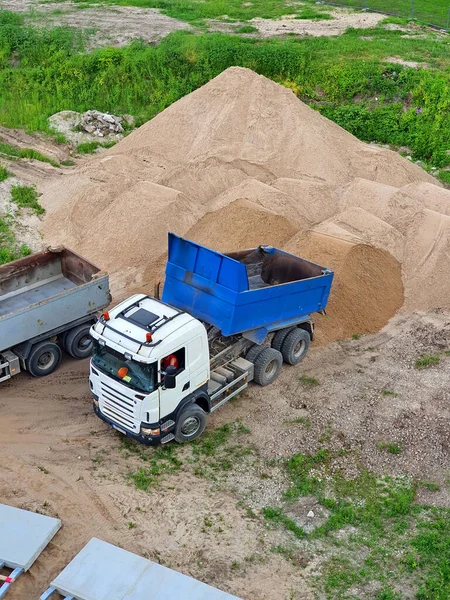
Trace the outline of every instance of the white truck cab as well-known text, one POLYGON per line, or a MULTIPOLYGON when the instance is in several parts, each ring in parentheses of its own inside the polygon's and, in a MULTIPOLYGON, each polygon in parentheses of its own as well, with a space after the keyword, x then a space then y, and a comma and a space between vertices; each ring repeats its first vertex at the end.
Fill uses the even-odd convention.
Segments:
MULTIPOLYGON (((210 365, 207 332, 203 324, 188 314, 142 294, 133 296, 106 313, 91 329, 94 347, 90 370, 90 386, 93 394, 96 413, 118 430, 138 437, 140 441, 165 442, 165 435, 175 424, 182 400, 195 394, 205 413, 208 412, 207 384, 210 377, 210 365), (173 365, 167 370, 167 363, 172 358, 173 365)), ((196 432, 195 423, 190 420, 185 431, 186 436, 196 432)), ((171 440, 176 436, 168 434, 171 440)))

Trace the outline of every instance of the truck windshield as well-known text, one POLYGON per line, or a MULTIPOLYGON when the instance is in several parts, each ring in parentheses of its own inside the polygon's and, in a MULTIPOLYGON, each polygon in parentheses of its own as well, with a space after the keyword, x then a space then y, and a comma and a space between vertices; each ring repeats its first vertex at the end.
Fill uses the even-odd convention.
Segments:
POLYGON ((92 363, 100 370, 114 379, 133 389, 148 393, 154 391, 156 378, 156 363, 150 364, 140 363, 127 358, 122 354, 108 347, 99 344, 95 340, 92 358, 92 363), (125 377, 120 377, 118 371, 125 368, 127 371, 125 377))

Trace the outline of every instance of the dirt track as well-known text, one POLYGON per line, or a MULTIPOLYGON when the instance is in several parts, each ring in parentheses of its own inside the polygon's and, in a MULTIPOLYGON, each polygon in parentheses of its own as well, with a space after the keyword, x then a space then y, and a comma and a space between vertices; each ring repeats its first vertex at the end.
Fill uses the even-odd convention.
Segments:
MULTIPOLYGON (((9 593, 11 600, 22 600, 37 597, 53 577, 93 535, 198 578, 249 600, 309 599, 313 597, 304 576, 320 558, 301 555, 296 566, 271 550, 276 545, 294 540, 288 532, 267 530, 258 510, 264 506, 278 504, 284 483, 283 471, 269 462, 299 451, 315 451, 326 432, 329 448, 345 448, 357 451, 360 463, 378 472, 406 473, 442 484, 442 491, 432 494, 423 489, 419 501, 449 507, 449 493, 445 485, 449 461, 450 417, 450 357, 442 353, 450 348, 450 314, 436 313, 399 319, 377 334, 314 349, 300 367, 284 368, 278 382, 267 389, 252 387, 242 398, 224 407, 209 421, 210 430, 240 418, 252 433, 236 438, 239 444, 255 448, 242 464, 237 462, 233 469, 212 478, 196 476, 188 459, 190 448, 174 448, 183 464, 177 473, 160 477, 160 487, 146 492, 135 489, 127 475, 144 464, 138 455, 123 449, 122 439, 93 415, 87 381, 88 362, 65 361, 59 371, 45 380, 34 380, 25 373, 2 385, 0 400, 1 421, 0 438, 0 502, 60 517, 64 526, 28 574, 17 581, 16 590, 9 593), (412 368, 421 352, 442 352, 440 365, 423 371, 412 368), (403 445, 403 452, 396 456, 377 451, 377 443, 394 439, 403 445), (320 385, 307 389, 298 382, 299 373, 318 378, 320 385), (302 415, 311 421, 310 429, 291 422, 302 415), (396 395, 383 395, 382 390, 392 390, 396 395), (263 470, 270 474, 270 478, 260 476, 263 470)), ((351 476, 353 464, 343 456, 341 467, 351 476)), ((204 456, 198 466, 207 471, 209 458, 204 456)), ((151 448, 146 459, 155 455, 151 448)))

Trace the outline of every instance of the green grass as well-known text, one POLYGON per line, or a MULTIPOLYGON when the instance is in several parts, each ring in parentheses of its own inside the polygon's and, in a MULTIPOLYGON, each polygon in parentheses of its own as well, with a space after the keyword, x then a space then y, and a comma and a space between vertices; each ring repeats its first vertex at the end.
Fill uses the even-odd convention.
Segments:
POLYGON ((258 28, 255 27, 250 25, 246 25, 239 27, 234 30, 235 33, 244 34, 253 33, 258 32, 258 28))
POLYGON ((448 170, 441 170, 437 175, 440 181, 446 185, 450 186, 450 171, 448 170))
POLYGON ((305 386, 314 387, 320 385, 320 383, 318 379, 317 378, 303 375, 299 377, 299 381, 305 386))
POLYGON ((158 8, 164 13, 174 18, 194 24, 203 24, 205 19, 224 19, 228 21, 247 21, 254 18, 260 18, 273 19, 278 18, 286 14, 305 13, 311 15, 300 18, 323 18, 318 16, 321 12, 312 8, 303 8, 299 11, 296 7, 282 0, 253 0, 247 4, 241 0, 101 0, 106 3, 141 7, 158 8))
MULTIPOLYGON (((262 512, 270 527, 281 527, 287 530, 292 536, 314 546, 317 541, 325 560, 321 567, 321 577, 315 582, 326 598, 331 600, 349 598, 348 591, 355 586, 377 585, 371 597, 385 600, 399 598, 397 584, 403 581, 414 590, 418 600, 443 600, 450 597, 450 509, 421 506, 416 503, 416 489, 427 485, 405 477, 380 476, 363 469, 349 479, 340 472, 337 461, 339 454, 323 449, 314 454, 299 454, 290 458, 285 464, 291 485, 286 491, 283 506, 267 508, 262 512), (308 534, 289 514, 291 507, 300 496, 314 496, 329 515, 308 534)), ((278 551, 289 559, 290 552, 278 551)))
POLYGON ((174 32, 155 47, 137 41, 123 48, 102 48, 85 54, 79 33, 66 28, 43 30, 23 26, 21 16, 3 11, 0 15, 0 122, 3 126, 48 131, 48 116, 66 108, 82 112, 94 106, 101 111, 134 115, 139 126, 178 99, 201 86, 230 66, 237 65, 248 67, 292 89, 299 98, 361 139, 412 148, 413 156, 441 169, 450 163, 450 122, 447 105, 450 86, 450 58, 445 40, 431 38, 405 39, 400 31, 386 31, 382 29, 352 30, 341 36, 304 39, 297 38, 265 40, 218 34, 195 35, 185 32, 174 32), (407 60, 428 62, 429 70, 417 70, 385 63, 385 56, 397 56, 407 60), (12 68, 9 61, 14 56, 20 62, 12 68), (369 45, 361 35, 374 37, 369 45), (415 114, 419 106, 423 113, 415 114))
POLYGON ((378 450, 387 452, 396 455, 401 454, 402 450, 402 445, 394 442, 382 442, 384 443, 379 443, 377 446, 378 450))
POLYGON ((13 233, 13 220, 11 216, 6 215, 0 218, 0 265, 19 259, 30 254, 31 250, 24 244, 18 244, 13 233))
POLYGON ((118 142, 114 141, 106 142, 101 142, 93 141, 91 142, 87 142, 79 144, 76 149, 77 153, 82 154, 94 154, 98 148, 102 147, 103 148, 111 148, 118 142))
POLYGON ((422 354, 415 362, 415 368, 418 369, 423 369, 439 365, 440 361, 440 357, 438 355, 434 355, 422 354))
POLYGON ((0 182, 5 181, 10 175, 10 174, 6 168, 2 165, 0 165, 0 182))
POLYGON ((0 156, 2 156, 11 159, 19 159, 21 158, 39 160, 37 161, 48 163, 55 167, 61 166, 54 160, 44 155, 38 151, 33 149, 27 148, 20 148, 12 146, 4 142, 0 142, 0 156))
POLYGON ((39 205, 37 192, 35 186, 22 186, 18 185, 11 188, 11 197, 12 201, 16 203, 19 207, 24 208, 28 208, 32 210, 38 215, 46 213, 44 209, 40 204, 39 205))
POLYGON ((383 396, 386 396, 397 397, 398 395, 399 394, 391 390, 382 390, 382 392, 381 392, 383 396))
MULTIPOLYGON (((220 19, 226 16, 227 20, 244 21, 257 17, 273 19, 278 18, 286 14, 300 13, 312 14, 301 18, 320 18, 313 16, 319 14, 313 1, 311 7, 298 9, 294 4, 279 0, 253 0, 247 4, 241 0, 102 0, 106 3, 141 7, 158 8, 164 13, 174 18, 195 24, 201 23, 206 19, 220 19)), ((415 8, 414 17, 419 20, 436 24, 445 27, 447 23, 448 13, 448 7, 445 1, 439 0, 415 0, 415 8)), ((388 0, 367 0, 367 7, 383 12, 394 13, 407 18, 411 17, 411 0, 397 0, 393 3, 388 0)), ((351 7, 360 8, 365 6, 364 0, 337 0, 336 4, 340 4, 351 7)), ((403 18, 401 22, 406 22, 403 18)))
POLYGON ((303 9, 297 14, 296 19, 315 20, 331 20, 334 18, 329 13, 323 12, 319 12, 310 8, 303 9))

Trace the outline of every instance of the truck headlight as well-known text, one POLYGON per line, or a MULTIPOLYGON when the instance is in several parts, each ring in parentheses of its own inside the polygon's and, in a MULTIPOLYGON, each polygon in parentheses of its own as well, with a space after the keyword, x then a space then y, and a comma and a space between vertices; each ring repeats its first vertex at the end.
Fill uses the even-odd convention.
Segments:
POLYGON ((156 435, 160 435, 160 428, 150 429, 152 428, 141 427, 141 433, 145 435, 151 435, 155 436, 156 435))

